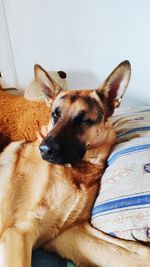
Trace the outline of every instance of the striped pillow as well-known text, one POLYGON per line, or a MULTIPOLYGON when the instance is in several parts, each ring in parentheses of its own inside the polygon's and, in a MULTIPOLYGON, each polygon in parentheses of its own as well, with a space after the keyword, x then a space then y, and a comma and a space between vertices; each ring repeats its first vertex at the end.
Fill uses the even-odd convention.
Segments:
POLYGON ((113 123, 117 136, 117 143, 112 152, 108 160, 108 166, 102 178, 100 191, 93 209, 91 223, 97 228, 112 235, 126 239, 133 240, 135 238, 145 241, 150 241, 150 108, 143 108, 139 109, 129 109, 113 116, 113 123))

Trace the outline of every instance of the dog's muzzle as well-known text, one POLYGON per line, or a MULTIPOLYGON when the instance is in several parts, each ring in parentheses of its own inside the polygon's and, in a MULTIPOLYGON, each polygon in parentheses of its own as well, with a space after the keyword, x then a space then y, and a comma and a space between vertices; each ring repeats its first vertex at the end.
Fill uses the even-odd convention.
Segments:
POLYGON ((43 159, 53 163, 62 164, 72 163, 78 161, 80 161, 84 156, 86 152, 86 147, 82 144, 78 142, 73 142, 73 140, 70 147, 67 142, 60 145, 55 138, 46 138, 46 140, 43 140, 39 147, 41 154, 43 159))

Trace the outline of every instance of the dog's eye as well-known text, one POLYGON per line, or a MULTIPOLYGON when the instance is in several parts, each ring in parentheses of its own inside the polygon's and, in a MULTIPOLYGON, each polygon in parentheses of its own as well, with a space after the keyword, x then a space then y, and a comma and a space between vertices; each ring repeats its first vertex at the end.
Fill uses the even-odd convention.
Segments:
POLYGON ((59 107, 57 108, 53 111, 51 115, 54 120, 54 123, 56 123, 61 116, 61 111, 59 107))
POLYGON ((93 120, 89 119, 84 119, 83 118, 82 123, 90 125, 93 124, 93 120))
POLYGON ((89 125, 89 126, 93 124, 93 120, 89 119, 85 113, 82 113, 78 115, 74 118, 73 122, 75 122, 73 123, 80 125, 78 124, 82 125, 80 124, 85 125, 89 125))

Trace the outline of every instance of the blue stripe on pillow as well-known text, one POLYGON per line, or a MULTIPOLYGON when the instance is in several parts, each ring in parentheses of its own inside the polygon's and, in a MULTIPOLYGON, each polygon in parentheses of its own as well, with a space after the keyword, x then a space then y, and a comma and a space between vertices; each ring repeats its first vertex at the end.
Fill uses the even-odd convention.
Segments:
POLYGON ((92 214, 92 216, 97 214, 98 213, 103 213, 112 210, 121 209, 126 207, 137 206, 150 204, 150 194, 146 194, 148 195, 143 195, 137 196, 126 198, 121 199, 107 202, 103 204, 99 204, 98 206, 94 207, 92 214))
POLYGON ((150 144, 145 144, 143 145, 135 146, 126 148, 126 149, 121 150, 115 153, 111 156, 109 158, 107 163, 109 164, 107 165, 111 165, 115 160, 121 156, 127 155, 128 154, 132 152, 136 152, 144 150, 150 150, 150 144))
POLYGON ((146 126, 144 127, 140 127, 129 130, 120 134, 117 134, 117 138, 119 138, 127 135, 135 132, 148 131, 150 131, 150 126, 146 126))
POLYGON ((92 219, 99 218, 97 217, 109 215, 112 214, 110 215, 114 214, 121 213, 125 211, 135 211, 133 210, 139 211, 140 209, 143 210, 148 209, 148 210, 150 209, 150 205, 148 204, 146 205, 141 205, 141 207, 139 206, 135 206, 135 208, 133 207, 129 208, 131 207, 128 207, 116 210, 111 210, 110 212, 100 213, 96 213, 94 216, 92 213, 92 219))
MULTIPOLYGON (((112 198, 109 198, 107 201, 111 201, 119 199, 127 198, 140 195, 142 194, 143 195, 147 194, 148 196, 150 194, 150 190, 145 191, 141 192, 142 191, 135 193, 134 192, 134 196, 132 192, 132 194, 120 195, 117 197, 116 196, 112 198)), ((105 203, 107 202, 105 201, 107 200, 104 200, 100 202, 102 203, 100 204, 105 203)))

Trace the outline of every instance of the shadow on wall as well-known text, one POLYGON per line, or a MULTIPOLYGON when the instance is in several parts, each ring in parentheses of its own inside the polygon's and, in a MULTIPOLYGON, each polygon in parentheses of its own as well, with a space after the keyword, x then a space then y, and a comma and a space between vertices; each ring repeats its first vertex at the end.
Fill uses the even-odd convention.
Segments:
POLYGON ((94 74, 92 72, 86 71, 79 71, 81 72, 75 71, 65 71, 67 72, 68 88, 71 89, 91 89, 98 88, 98 87, 101 83, 100 79, 94 74))

